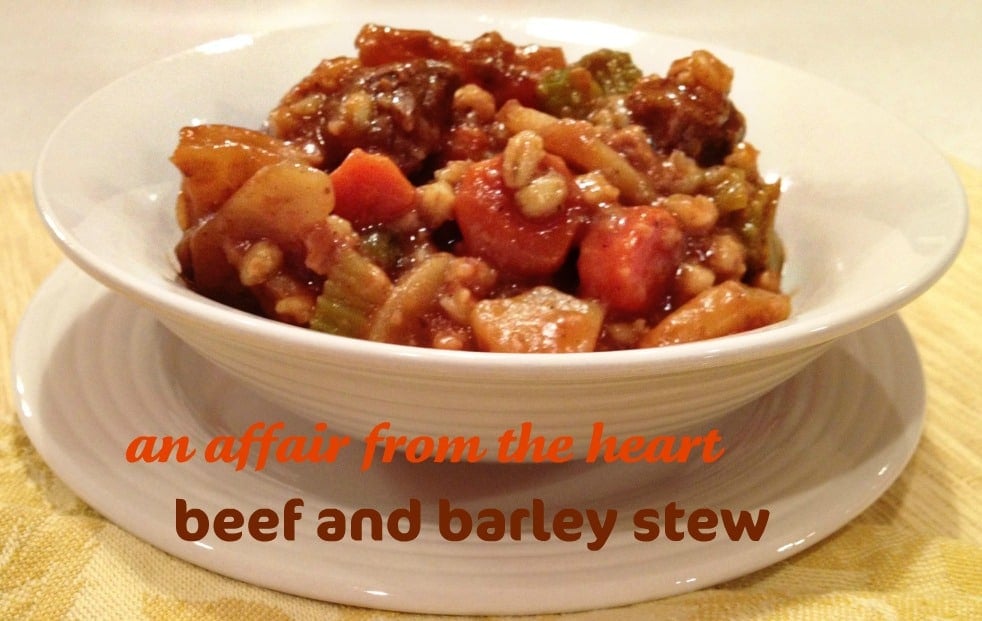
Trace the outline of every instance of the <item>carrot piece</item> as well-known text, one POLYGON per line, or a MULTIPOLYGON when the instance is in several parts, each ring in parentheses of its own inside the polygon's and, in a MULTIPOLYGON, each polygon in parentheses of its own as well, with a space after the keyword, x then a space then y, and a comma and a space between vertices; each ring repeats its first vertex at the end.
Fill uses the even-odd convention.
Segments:
POLYGON ((611 207, 604 210, 592 220, 581 244, 577 267, 580 278, 580 293, 585 297, 598 299, 614 312, 641 313, 649 310, 664 298, 683 253, 684 237, 674 217, 662 207, 637 206, 633 207, 611 207))
POLYGON ((355 228, 363 229, 372 225, 389 223, 409 213, 414 206, 415 194, 414 187, 392 160, 384 155, 371 153, 355 148, 331 174, 336 200, 334 213, 350 221, 355 228))
MULTIPOLYGON (((468 252, 478 256, 509 275, 524 277, 538 277, 551 275, 560 268, 568 255, 582 222, 572 201, 568 199, 557 212, 546 217, 533 219, 525 216, 516 203, 514 191, 505 186, 502 173, 502 155, 470 165, 463 175, 457 189, 454 211, 468 252)), ((547 155, 543 163, 567 179, 572 177, 560 159, 547 155)))

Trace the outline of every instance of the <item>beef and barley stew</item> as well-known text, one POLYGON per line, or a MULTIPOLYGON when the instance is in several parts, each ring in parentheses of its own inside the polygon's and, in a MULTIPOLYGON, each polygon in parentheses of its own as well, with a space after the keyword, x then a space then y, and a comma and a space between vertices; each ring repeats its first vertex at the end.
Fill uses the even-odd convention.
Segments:
POLYGON ((365 25, 356 38, 356 56, 325 59, 276 102, 264 124, 254 129, 216 124, 183 127, 172 160, 183 176, 176 217, 184 234, 176 249, 183 279, 194 290, 217 301, 284 322, 338 335, 423 347, 500 352, 584 352, 662 346, 738 333, 784 320, 790 313, 790 300, 781 290, 782 247, 773 227, 780 183, 761 177, 755 148, 745 140, 745 118, 729 98, 733 70, 703 49, 670 63, 664 76, 644 73, 628 54, 602 48, 571 63, 560 48, 512 44, 494 31, 470 41, 450 40, 426 31, 365 25))

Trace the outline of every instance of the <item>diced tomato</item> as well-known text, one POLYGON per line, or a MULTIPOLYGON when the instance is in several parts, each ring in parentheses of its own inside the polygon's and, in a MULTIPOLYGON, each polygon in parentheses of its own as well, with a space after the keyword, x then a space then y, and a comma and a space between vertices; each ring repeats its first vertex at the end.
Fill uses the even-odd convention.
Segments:
POLYGON ((683 254, 684 237, 674 217, 664 208, 647 206, 625 207, 616 206, 602 210, 592 220, 582 241, 577 266, 580 279, 580 294, 585 297, 599 299, 613 312, 642 313, 664 299, 683 254))
POLYGON ((388 223, 409 213, 414 206, 415 192, 414 187, 394 162, 384 155, 371 153, 355 148, 331 174, 335 196, 334 213, 350 221, 355 228, 362 229, 372 225, 388 223))
MULTIPOLYGON (((502 159, 501 155, 473 164, 463 174, 456 190, 455 215, 468 253, 480 257, 507 275, 522 277, 539 277, 551 275, 561 267, 569 252, 578 230, 582 223, 569 197, 556 213, 543 218, 529 218, 522 213, 516 203, 513 190, 506 187, 501 173, 502 159)), ((544 164, 561 173, 569 182, 569 196, 573 195, 571 175, 562 160, 553 156, 546 156, 544 164)))

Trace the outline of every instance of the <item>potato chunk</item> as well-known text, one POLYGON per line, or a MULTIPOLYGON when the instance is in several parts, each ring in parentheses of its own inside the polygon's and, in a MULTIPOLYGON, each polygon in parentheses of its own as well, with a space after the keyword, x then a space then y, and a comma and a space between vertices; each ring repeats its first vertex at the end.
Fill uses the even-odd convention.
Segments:
POLYGON ((180 218, 183 230, 188 228, 216 210, 249 178, 262 167, 281 161, 300 162, 316 166, 319 162, 318 156, 307 153, 297 146, 254 130, 226 125, 211 124, 183 128, 180 132, 179 142, 170 159, 182 174, 182 195, 183 213, 180 218))
POLYGON ((327 173, 300 163, 282 161, 262 168, 238 188, 216 213, 185 232, 188 252, 182 264, 186 276, 191 277, 193 288, 207 295, 234 291, 239 288, 238 266, 233 265, 234 249, 263 239, 274 244, 284 253, 287 264, 303 265, 303 241, 306 234, 316 226, 325 222, 333 210, 334 200, 331 179, 327 173))
POLYGON ((788 296, 749 286, 736 281, 726 281, 702 292, 675 310, 641 337, 639 347, 654 347, 702 340, 729 335, 769 325, 785 319, 789 316, 791 308, 788 296))
POLYGON ((471 317, 472 328, 479 348, 485 351, 521 353, 557 353, 594 351, 603 323, 603 310, 598 303, 578 299, 548 286, 539 286, 514 297, 483 300, 476 305, 471 317))
POLYGON ((240 187, 219 210, 217 217, 225 220, 233 237, 239 239, 270 239, 282 245, 298 245, 314 226, 325 223, 334 208, 334 196, 331 178, 324 172, 303 164, 285 161, 261 168, 240 187))

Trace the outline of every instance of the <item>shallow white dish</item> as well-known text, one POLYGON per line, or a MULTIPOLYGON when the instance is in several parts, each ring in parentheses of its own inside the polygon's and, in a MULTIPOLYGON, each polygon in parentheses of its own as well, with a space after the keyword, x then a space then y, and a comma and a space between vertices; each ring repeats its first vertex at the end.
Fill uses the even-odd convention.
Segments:
POLYGON ((381 15, 355 9, 336 22, 303 29, 218 41, 150 66, 116 82, 83 103, 54 132, 35 171, 36 194, 42 214, 67 255, 103 283, 141 303, 194 348, 281 405, 312 419, 331 415, 332 426, 359 436, 383 419, 408 436, 461 434, 492 442, 500 427, 531 421, 544 433, 587 438, 594 421, 603 420, 612 433, 656 432, 708 420, 766 392, 808 364, 834 340, 890 315, 930 286, 953 261, 966 230, 967 211, 958 179, 937 150, 874 106, 827 83, 769 61, 705 44, 602 23, 528 17, 504 8, 493 17, 445 8, 431 12, 415 9, 381 15), (762 171, 782 176, 785 190, 777 226, 787 246, 786 286, 794 297, 790 320, 744 335, 653 350, 576 355, 474 354, 417 349, 340 338, 298 329, 235 311, 190 292, 178 281, 172 249, 179 236, 172 209, 179 176, 167 161, 182 125, 212 121, 258 127, 281 95, 325 56, 353 53, 354 34, 365 21, 383 21, 391 25, 427 27, 445 36, 469 38, 494 28, 518 43, 540 42, 563 45, 570 60, 603 45, 628 50, 647 72, 664 72, 671 60, 708 46, 735 69, 733 99, 748 118, 748 139, 762 150, 762 171))
POLYGON ((828 536, 870 505, 892 484, 912 455, 920 435, 925 403, 923 377, 914 345, 899 318, 893 317, 841 340, 799 375, 759 400, 715 422, 727 453, 714 464, 591 465, 578 462, 552 466, 483 464, 449 465, 391 463, 360 471, 360 452, 343 453, 336 464, 271 465, 261 472, 193 459, 186 463, 130 464, 123 458, 128 442, 140 435, 187 435, 199 448, 215 435, 238 434, 252 422, 282 420, 297 435, 313 435, 311 423, 267 402, 194 353, 141 308, 101 287, 71 265, 64 265, 43 286, 23 319, 14 345, 13 369, 22 423, 37 450, 54 471, 91 506, 129 532, 182 559, 243 581, 303 596, 369 607, 428 613, 516 614, 567 611, 618 605, 686 592, 729 580, 785 559, 828 536), (440 497, 467 509, 528 507, 533 498, 543 499, 549 512, 561 508, 619 510, 617 528, 600 551, 588 551, 586 541, 537 543, 528 536, 519 542, 446 541, 437 534, 433 515, 440 497), (770 517, 761 541, 635 541, 628 516, 640 507, 661 508, 673 500, 685 509, 770 510, 770 517), (280 507, 293 496, 306 502, 295 540, 222 542, 211 536, 194 544, 175 535, 175 498, 182 498, 212 516, 221 508, 280 507), (314 535, 320 508, 403 507, 409 498, 419 498, 423 509, 423 530, 413 542, 323 542, 314 535))

